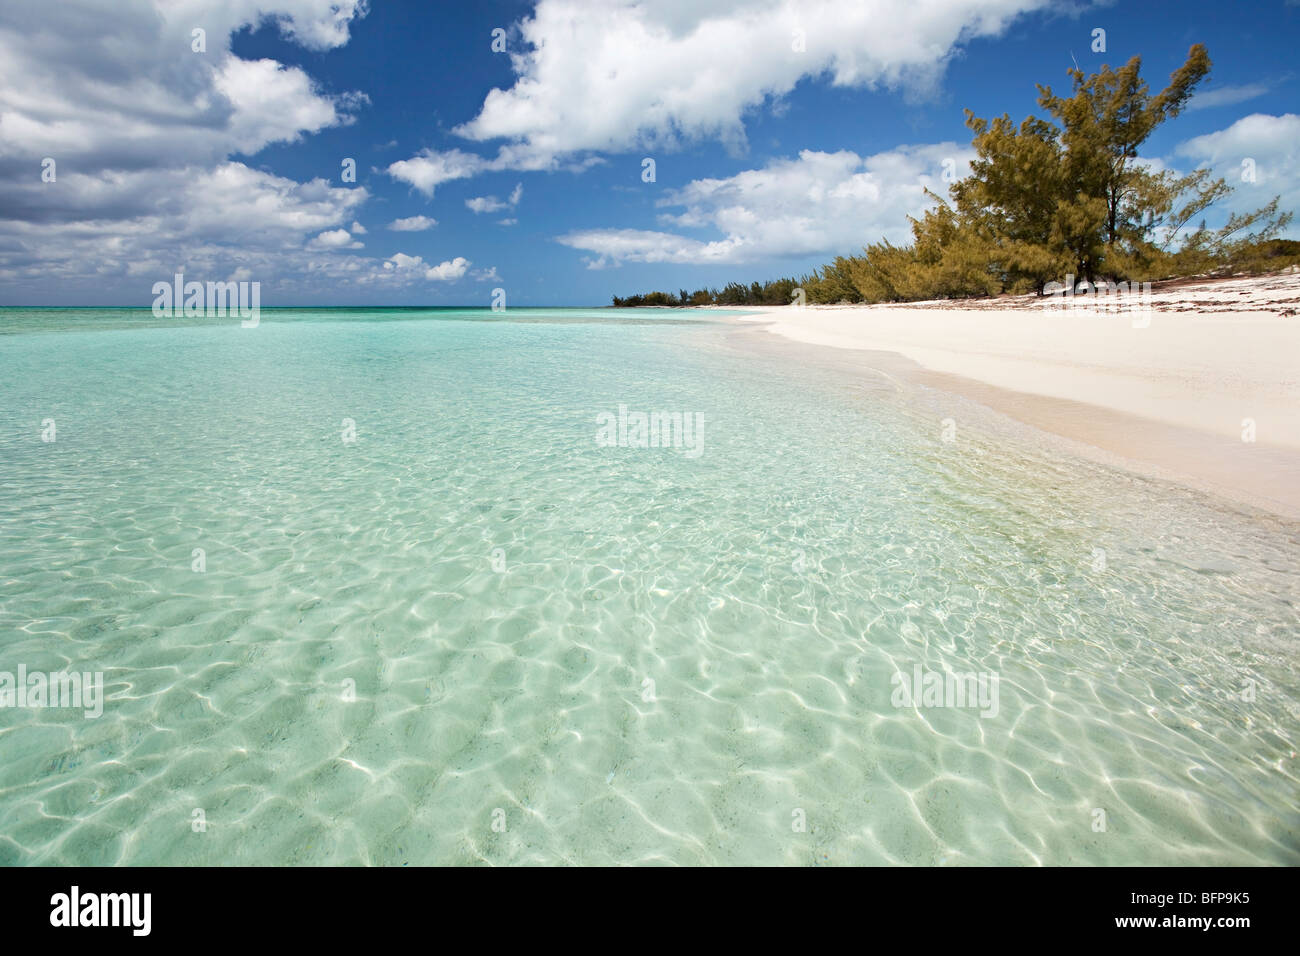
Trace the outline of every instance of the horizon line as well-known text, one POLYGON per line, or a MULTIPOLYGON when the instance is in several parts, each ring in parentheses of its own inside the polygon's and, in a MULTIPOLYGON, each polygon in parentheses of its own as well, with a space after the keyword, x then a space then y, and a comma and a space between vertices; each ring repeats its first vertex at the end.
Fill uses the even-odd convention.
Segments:
MULTIPOLYGON (((481 309, 491 311, 493 306, 487 305, 400 305, 366 304, 344 305, 299 305, 261 305, 260 310, 287 309, 334 309, 357 308, 428 309, 481 309)), ((0 304, 0 308, 74 308, 131 309, 152 310, 152 304, 144 305, 76 304, 65 305, 35 304, 0 304)), ((611 304, 604 305, 511 305, 502 310, 526 308, 617 308, 611 304)), ((682 308, 679 306, 663 306, 663 308, 682 308)), ((199 319, 204 316, 191 316, 199 319)))

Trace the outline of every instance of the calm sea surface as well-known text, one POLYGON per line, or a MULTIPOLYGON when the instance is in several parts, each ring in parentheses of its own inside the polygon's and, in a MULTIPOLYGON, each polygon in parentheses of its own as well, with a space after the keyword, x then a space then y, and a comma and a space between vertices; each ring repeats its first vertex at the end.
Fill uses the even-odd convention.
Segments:
POLYGON ((1023 433, 983 428, 973 408, 743 349, 740 332, 711 313, 586 310, 264 310, 257 329, 232 320, 159 320, 147 310, 0 310, 0 705, 0 864, 1299 864, 1300 526, 1063 455, 1023 433), (5 698, 5 673, 102 673, 102 715, 5 698), (694 447, 640 447, 596 440, 622 412, 692 415, 694 447))

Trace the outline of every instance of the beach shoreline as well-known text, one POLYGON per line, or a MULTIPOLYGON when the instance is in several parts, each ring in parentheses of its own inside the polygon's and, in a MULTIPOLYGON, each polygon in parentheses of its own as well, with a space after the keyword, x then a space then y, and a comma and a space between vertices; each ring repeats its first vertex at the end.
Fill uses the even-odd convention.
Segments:
POLYGON ((793 346, 834 350, 835 365, 959 395, 1069 442, 1089 457, 1147 476, 1170 480, 1294 520, 1300 520, 1300 315, 1300 275, 1290 274, 1173 285, 1153 294, 1142 313, 1081 308, 1049 308, 1037 297, 882 306, 714 307, 735 314, 736 324, 770 335, 794 360, 807 361, 810 354, 793 346))

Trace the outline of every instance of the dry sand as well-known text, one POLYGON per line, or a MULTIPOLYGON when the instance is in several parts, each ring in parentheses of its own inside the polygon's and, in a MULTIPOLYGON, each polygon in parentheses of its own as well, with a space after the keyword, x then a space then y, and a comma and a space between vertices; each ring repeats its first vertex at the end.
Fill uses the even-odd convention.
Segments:
POLYGON ((922 384, 957 392, 1036 427, 1081 442, 1134 469, 1177 480, 1291 517, 1300 519, 1300 273, 1255 278, 1173 283, 1155 288, 1148 302, 1127 301, 1116 313, 1085 306, 1049 309, 1039 297, 1005 297, 998 300, 920 303, 903 306, 818 306, 762 309, 744 318, 790 340, 861 353, 862 365, 922 384))

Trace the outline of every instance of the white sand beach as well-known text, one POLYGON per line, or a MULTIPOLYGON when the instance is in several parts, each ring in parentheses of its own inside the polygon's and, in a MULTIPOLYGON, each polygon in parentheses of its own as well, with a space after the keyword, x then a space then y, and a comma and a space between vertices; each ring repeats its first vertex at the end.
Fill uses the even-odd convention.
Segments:
POLYGON ((1185 481, 1291 517, 1300 517, 1300 273, 1156 285, 1148 300, 1105 313, 1089 303, 1051 308, 1038 296, 886 306, 815 306, 763 309, 745 319, 767 323, 767 330, 797 342, 865 352, 893 353, 910 361, 892 367, 918 383, 959 392, 1032 425, 1084 443, 1137 468, 1185 481))

